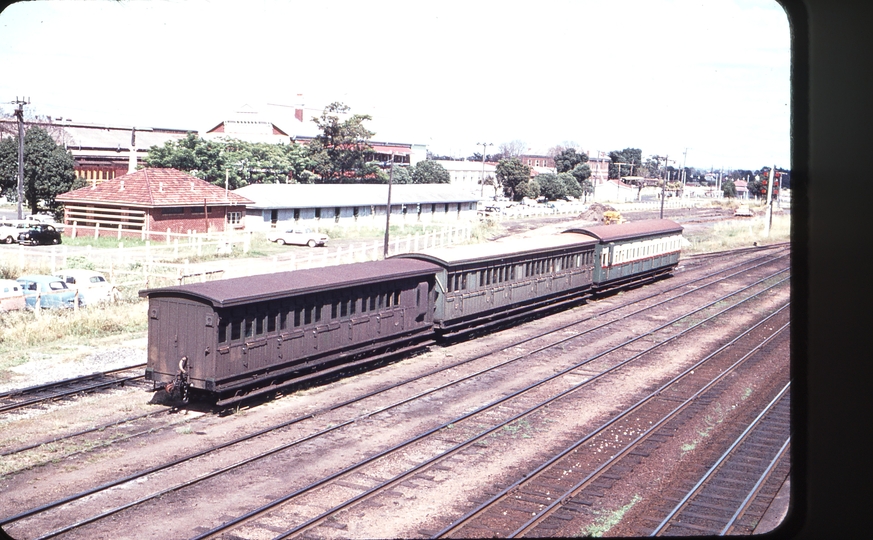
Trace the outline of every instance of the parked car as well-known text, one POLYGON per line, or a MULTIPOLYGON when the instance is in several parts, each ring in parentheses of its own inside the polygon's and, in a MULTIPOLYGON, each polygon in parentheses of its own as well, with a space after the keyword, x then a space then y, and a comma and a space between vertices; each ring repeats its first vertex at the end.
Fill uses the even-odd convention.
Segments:
POLYGON ((68 288, 78 292, 81 305, 86 306, 107 302, 114 301, 118 293, 117 289, 100 273, 95 271, 82 269, 70 269, 57 272, 54 275, 64 281, 68 288))
POLYGON ((37 245, 40 244, 61 244, 61 233, 52 225, 40 223, 30 223, 28 229, 18 234, 18 243, 23 244, 37 245))
POLYGON ((76 300, 76 291, 67 287, 66 283, 56 276, 44 275, 24 275, 15 280, 22 286, 27 307, 35 308, 38 299, 40 308, 74 308, 76 300))
POLYGON ((17 243, 20 232, 25 232, 30 226, 31 222, 24 220, 5 220, 0 222, 0 242, 7 244, 17 243))
POLYGON ((272 242, 276 242, 281 245, 285 244, 304 245, 308 245, 309 247, 324 246, 330 238, 326 235, 308 228, 295 228, 284 231, 273 231, 267 234, 267 239, 272 242))
POLYGON ((84 270, 77 268, 73 268, 68 270, 62 270, 55 273, 69 288, 79 292, 79 299, 84 307, 105 302, 112 302, 118 294, 118 289, 111 283, 99 272, 92 270, 84 270))
POLYGON ((0 312, 24 309, 26 305, 25 299, 22 287, 20 283, 14 280, 2 279, 0 282, 0 312))

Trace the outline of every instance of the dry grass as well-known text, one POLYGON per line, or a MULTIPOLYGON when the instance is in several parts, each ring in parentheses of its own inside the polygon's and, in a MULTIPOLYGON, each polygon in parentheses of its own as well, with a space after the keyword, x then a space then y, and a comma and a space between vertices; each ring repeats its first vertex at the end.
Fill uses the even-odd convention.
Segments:
POLYGON ((9 357, 30 349, 53 344, 61 341, 66 345, 85 344, 95 339, 115 335, 141 333, 147 329, 147 302, 138 299, 133 302, 123 302, 72 310, 25 310, 0 314, 0 356, 9 357))
POLYGON ((699 232, 686 232, 684 236, 689 241, 690 245, 683 247, 683 254, 688 255, 733 249, 743 247, 750 247, 755 243, 763 245, 785 242, 790 240, 791 219, 789 214, 773 216, 772 225, 768 236, 764 236, 766 224, 763 217, 757 217, 744 220, 733 220, 716 223, 713 227, 702 228, 699 232))

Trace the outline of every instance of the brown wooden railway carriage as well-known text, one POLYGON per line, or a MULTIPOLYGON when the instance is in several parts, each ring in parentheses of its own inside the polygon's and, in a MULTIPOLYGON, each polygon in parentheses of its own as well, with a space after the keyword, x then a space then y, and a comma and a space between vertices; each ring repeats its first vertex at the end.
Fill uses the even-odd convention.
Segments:
POLYGON ((437 292, 434 318, 439 329, 446 331, 478 324, 488 320, 510 316, 518 312, 576 297, 582 291, 591 288, 596 239, 584 234, 550 235, 472 245, 431 249, 416 253, 397 255, 398 259, 416 259, 437 264, 442 268, 437 276, 437 292))
POLYGON ((593 280, 596 287, 612 286, 648 275, 656 275, 668 272, 678 264, 681 247, 683 227, 672 220, 661 219, 608 225, 569 229, 564 233, 579 233, 589 235, 599 240, 595 253, 594 275, 593 280))
POLYGON ((390 260, 253 276, 140 291, 140 296, 149 298, 148 355, 146 378, 157 383, 171 383, 180 371, 180 359, 186 356, 189 387, 205 391, 221 399, 226 399, 251 386, 269 386, 271 381, 284 379, 349 362, 358 354, 383 349, 417 336, 431 334, 433 327, 433 300, 435 277, 440 268, 424 261, 390 260))

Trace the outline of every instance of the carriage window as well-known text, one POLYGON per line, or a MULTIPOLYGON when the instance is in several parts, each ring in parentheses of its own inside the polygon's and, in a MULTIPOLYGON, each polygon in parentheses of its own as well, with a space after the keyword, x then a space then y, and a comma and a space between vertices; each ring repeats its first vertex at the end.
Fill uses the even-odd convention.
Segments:
POLYGON ((251 318, 246 318, 244 322, 245 328, 245 337, 248 338, 252 337, 253 333, 253 319, 251 318))
POLYGON ((304 325, 308 325, 312 323, 312 316, 314 308, 313 306, 309 306, 305 308, 304 313, 304 325))
POLYGON ((333 319, 337 318, 338 306, 339 302, 338 301, 334 301, 331 305, 331 318, 333 319))
POLYGON ((380 311, 383 307, 384 301, 384 296, 383 294, 379 294, 375 296, 377 297, 377 307, 380 311))
POLYGON ((399 306, 400 304, 400 292, 401 291, 397 290, 394 293, 394 304, 395 306, 399 306))
MULTIPOLYGON (((376 303, 377 299, 376 296, 378 295, 371 295, 369 299, 369 310, 372 311, 376 309, 376 303)), ((379 304, 381 308, 381 300, 379 304)))
POLYGON ((320 304, 315 306, 314 310, 315 314, 314 318, 316 323, 321 321, 322 309, 323 306, 320 304))
POLYGON ((218 327, 218 342, 223 343, 227 341, 227 330, 228 322, 220 319, 218 327))
POLYGON ((294 309, 294 327, 299 327, 301 323, 301 316, 302 308, 299 307, 294 309))
POLYGON ((277 315, 274 311, 267 317, 267 332, 271 333, 276 331, 276 321, 277 315))
POLYGON ((349 301, 345 300, 341 302, 340 307, 340 317, 344 317, 348 316, 348 309, 349 301))
POLYGON ((357 299, 353 299, 350 301, 349 310, 349 314, 351 315, 355 315, 356 313, 356 309, 357 299))
POLYGON ((257 316, 255 320, 256 327, 255 330, 256 335, 261 335, 264 333, 264 329, 265 325, 264 326, 265 317, 263 316, 257 316))
POLYGON ((231 332, 231 340, 239 340, 241 337, 241 329, 243 322, 237 319, 230 322, 231 332))
POLYGON ((279 316, 279 327, 282 331, 283 330, 287 329, 287 318, 288 312, 283 309, 279 316))

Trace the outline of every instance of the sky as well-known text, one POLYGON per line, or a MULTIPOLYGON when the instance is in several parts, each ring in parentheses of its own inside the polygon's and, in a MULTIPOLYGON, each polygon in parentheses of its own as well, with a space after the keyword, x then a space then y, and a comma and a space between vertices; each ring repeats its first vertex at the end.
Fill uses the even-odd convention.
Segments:
POLYGON ((374 141, 425 144, 434 154, 464 157, 486 148, 492 154, 503 143, 520 140, 531 153, 543 153, 557 145, 571 145, 592 153, 640 147, 644 156, 668 156, 674 165, 710 169, 790 168, 790 30, 786 14, 775 0, 577 0, 417 1, 164 0, 51 0, 13 4, 0 13, 0 110, 9 115, 17 98, 29 98, 26 112, 92 124, 208 130, 245 105, 294 134, 293 108, 302 102, 308 119, 336 100, 349 106, 352 113, 370 114, 374 141))

